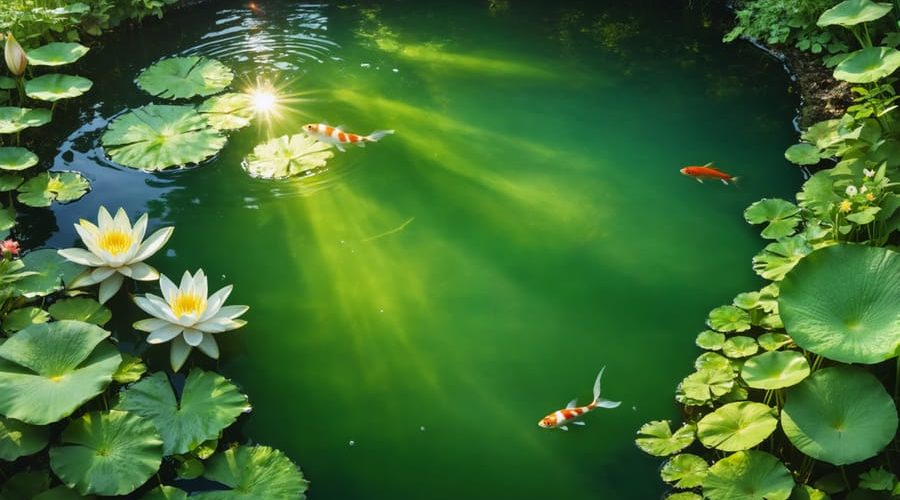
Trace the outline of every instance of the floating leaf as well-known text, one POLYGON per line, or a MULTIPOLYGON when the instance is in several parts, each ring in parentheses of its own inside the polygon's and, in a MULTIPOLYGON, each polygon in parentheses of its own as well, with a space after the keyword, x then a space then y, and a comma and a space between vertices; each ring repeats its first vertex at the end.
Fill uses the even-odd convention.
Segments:
POLYGON ((780 281, 804 257, 810 253, 812 249, 801 235, 782 238, 766 246, 763 251, 756 255, 753 259, 753 268, 761 277, 774 281, 780 281))
POLYGON ((730 361, 725 357, 716 353, 709 352, 701 354, 695 361, 694 366, 696 371, 709 370, 713 370, 720 371, 733 377, 734 375, 734 368, 731 361, 730 361))
POLYGON ((126 353, 122 353, 122 357, 123 359, 113 376, 113 380, 120 384, 125 384, 138 381, 146 371, 147 367, 140 358, 126 353))
POLYGON ((77 43, 69 43, 55 42, 27 51, 27 57, 30 64, 36 66, 56 66, 68 64, 76 61, 88 52, 89 48, 77 43))
POLYGON ((736 402, 724 405, 713 412, 703 417, 697 424, 697 436, 705 446, 725 451, 736 451, 749 449, 760 443, 774 431, 778 423, 775 410, 767 405, 754 402, 736 402))
POLYGON ((70 423, 62 434, 62 445, 50 449, 50 464, 54 472, 67 486, 77 489, 81 494, 120 495, 128 494, 146 482, 160 468, 162 442, 152 423, 134 414, 114 410, 107 413, 91 412, 70 423))
POLYGON ((699 370, 682 380, 677 389, 676 394, 676 400, 683 404, 691 406, 696 406, 704 404, 710 401, 730 392, 734 384, 734 378, 733 374, 724 372, 720 370, 699 370))
POLYGON ((51 305, 48 310, 50 315, 56 320, 77 320, 102 326, 111 319, 112 315, 109 309, 93 299, 81 297, 60 300, 51 305))
POLYGON ((25 265, 25 271, 33 273, 17 282, 16 286, 19 293, 26 298, 42 297, 62 289, 64 283, 68 283, 83 270, 82 266, 70 262, 57 254, 57 249, 42 249, 29 252, 22 259, 25 265))
POLYGON ((2 327, 4 333, 11 334, 24 329, 32 325, 45 323, 49 321, 50 317, 47 312, 37 307, 31 306, 10 311, 3 320, 2 327))
POLYGON ((818 164, 821 160, 819 149, 814 145, 806 143, 800 143, 791 146, 785 151, 784 156, 788 161, 798 165, 813 165, 818 164))
POLYGON ((50 110, 44 109, 17 108, 15 107, 0 107, 0 134, 9 134, 16 133, 30 127, 36 127, 49 123, 52 117, 50 110))
POLYGON ((759 305, 761 294, 760 292, 744 292, 737 295, 733 300, 733 305, 748 311, 754 309, 759 305))
POLYGON ((760 346, 767 351, 775 351, 786 345, 790 344, 792 340, 788 335, 777 333, 766 333, 759 336, 757 340, 760 346))
POLYGON ((150 420, 155 424, 164 441, 164 456, 186 453, 207 440, 217 438, 221 430, 233 423, 240 414, 249 411, 250 407, 245 396, 230 382, 216 373, 194 369, 188 374, 179 402, 165 373, 156 373, 133 385, 121 394, 117 408, 133 412, 150 420))
POLYGON ((740 358, 750 356, 754 354, 758 351, 758 345, 752 337, 742 336, 735 336, 725 341, 723 345, 723 353, 730 358, 740 358))
POLYGON ((49 474, 45 471, 28 471, 17 473, 4 483, 0 492, 0 497, 8 500, 31 499, 36 495, 48 489, 50 482, 49 474))
POLYGON ((890 75, 900 66, 900 51, 889 47, 868 47, 852 53, 835 67, 833 75, 835 79, 841 80, 853 83, 869 83, 874 82, 890 75))
POLYGON ((789 500, 830 500, 830 497, 824 492, 813 488, 804 484, 797 484, 795 487, 789 500))
POLYGON ((733 305, 724 305, 711 310, 707 323, 712 329, 722 332, 738 332, 750 329, 750 317, 747 312, 733 305))
POLYGON ((668 500, 702 500, 702 497, 692 492, 677 492, 679 493, 674 493, 665 497, 668 500))
POLYGON ((32 207, 49 207, 52 201, 65 202, 75 201, 85 195, 90 188, 89 182, 77 172, 44 172, 29 179, 19 187, 18 201, 32 207))
POLYGON ((771 390, 792 386, 800 382, 808 376, 810 372, 809 363, 801 353, 794 351, 775 351, 764 353, 753 357, 746 361, 741 372, 741 378, 752 388, 771 390))
POLYGON ((652 421, 642 426, 638 431, 638 437, 635 441, 638 447, 646 453, 655 456, 666 456, 674 454, 690 445, 694 441, 696 426, 685 423, 678 430, 672 433, 669 420, 661 420, 659 421, 652 421))
POLYGON ((176 472, 179 479, 189 480, 200 477, 204 472, 204 466, 202 462, 195 458, 189 458, 179 463, 176 472))
POLYGON ((847 363, 877 363, 896 356, 900 347, 900 330, 897 305, 900 301, 900 255, 888 249, 853 245, 838 245, 818 250, 805 259, 783 284, 779 300, 781 315, 788 333, 798 346, 827 358, 847 363))
POLYGON ((49 438, 49 428, 31 425, 16 420, 0 417, 0 460, 12 461, 22 456, 34 454, 41 450, 47 445, 49 438))
POLYGON ((15 222, 16 214, 12 206, 9 206, 5 208, 0 208, 0 234, 4 239, 9 233, 9 229, 15 226, 15 222))
POLYGON ((199 493, 190 497, 202 500, 264 499, 271 500, 302 500, 306 498, 305 494, 308 484, 299 468, 280 451, 264 446, 239 446, 214 456, 207 464, 204 478, 223 484, 232 490, 199 493))
POLYGON ((162 485, 155 488, 142 497, 141 500, 188 500, 188 495, 184 491, 174 487, 165 485, 162 485))
POLYGON ((90 90, 93 84, 91 80, 82 77, 60 74, 47 74, 27 81, 25 85, 26 95, 30 98, 50 102, 54 102, 63 99, 77 97, 90 90))
POLYGON ((0 174, 0 192, 4 192, 11 191, 15 189, 21 185, 24 180, 24 178, 19 175, 13 174, 0 174))
POLYGON ((859 486, 870 490, 879 491, 892 491, 897 481, 896 476, 892 473, 880 467, 878 468, 873 468, 859 475, 859 486))
POLYGON ((789 202, 779 199, 762 199, 749 206, 744 212, 744 216, 748 223, 755 224, 769 223, 761 232, 762 238, 775 239, 791 235, 801 220, 799 207, 789 202))
POLYGON ((116 162, 129 167, 153 171, 175 166, 199 163, 217 153, 226 144, 226 138, 215 129, 211 128, 205 119, 190 106, 155 105, 151 104, 137 109, 117 118, 111 123, 101 139, 106 152, 116 162))
POLYGON ((725 335, 721 333, 710 330, 707 330, 700 333, 697 337, 695 342, 698 347, 709 350, 720 350, 725 340, 725 335))
POLYGON ((43 492, 31 498, 31 500, 81 500, 88 499, 92 500, 96 497, 90 496, 84 497, 73 490, 65 486, 58 486, 43 492))
POLYGON ((24 148, 18 147, 0 147, 0 170, 15 171, 25 170, 37 164, 39 159, 37 155, 24 148))
POLYGON ((706 461, 701 457, 691 454, 679 454, 668 460, 663 466, 660 473, 662 478, 665 482, 673 484, 676 488, 693 488, 701 485, 709 467, 706 461))
POLYGON ((816 23, 820 27, 824 27, 834 25, 839 25, 845 27, 849 27, 862 23, 874 21, 886 15, 892 9, 892 4, 888 3, 877 3, 870 0, 845 0, 822 13, 816 23))
POLYGON ((837 366, 817 370, 804 381, 788 390, 781 420, 784 432, 797 449, 813 458, 836 465, 855 463, 874 456, 890 443, 896 432, 898 423, 897 410, 891 397, 878 380, 870 373, 858 368, 847 366, 837 366))
POLYGON ((730 392, 718 398, 717 402, 724 404, 733 402, 746 401, 749 395, 748 391, 744 388, 738 385, 734 385, 730 392))
POLYGON ((740 451, 718 461, 710 467, 703 485, 703 496, 711 500, 788 500, 795 483, 787 469, 775 456, 759 451, 740 451))
POLYGON ((815 174, 805 181, 800 192, 796 196, 799 206, 810 210, 814 215, 820 219, 829 220, 832 205, 841 201, 843 198, 834 191, 834 182, 830 175, 830 171, 824 170, 815 174))
POLYGON ((253 153, 248 156, 242 165, 251 176, 256 177, 274 179, 290 177, 317 168, 322 168, 333 155, 328 144, 317 141, 304 134, 299 134, 291 136, 282 136, 255 147, 253 153))
POLYGON ((189 98, 196 96, 206 96, 218 93, 226 88, 232 82, 233 74, 231 70, 219 61, 196 56, 177 57, 161 60, 142 72, 136 80, 139 87, 154 96, 169 99, 189 98))
POLYGON ((219 130, 234 130, 249 126, 254 115, 254 110, 251 96, 244 93, 227 93, 209 98, 199 106, 198 110, 211 126, 219 130))

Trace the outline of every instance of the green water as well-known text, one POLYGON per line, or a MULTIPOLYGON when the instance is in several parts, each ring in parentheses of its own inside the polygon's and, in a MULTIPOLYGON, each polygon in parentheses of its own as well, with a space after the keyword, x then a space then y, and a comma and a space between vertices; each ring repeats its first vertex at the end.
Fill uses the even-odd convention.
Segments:
MULTIPOLYGON (((76 203, 55 208, 54 220, 26 219, 40 237, 58 226, 47 245, 70 246, 77 239, 70 225, 80 217, 95 218, 98 205, 152 214, 151 227, 177 226, 169 246, 152 261, 171 277, 201 266, 211 277, 211 288, 234 283, 231 303, 251 305, 243 330, 219 336, 223 352, 217 368, 242 385, 255 407, 241 430, 255 441, 281 448, 300 464, 311 483, 312 499, 658 498, 666 489, 656 476, 660 460, 643 455, 633 444, 635 430, 648 419, 679 418, 671 397, 698 352, 693 343, 708 310, 758 285, 749 260, 764 244, 742 218, 743 208, 760 197, 789 196, 801 178, 780 156, 795 137, 790 124, 796 102, 780 66, 745 44, 721 45, 716 20, 726 14, 652 2, 555 2, 542 6, 511 2, 394 2, 331 5, 260 1, 257 13, 238 2, 220 1, 180 11, 139 30, 112 35, 77 68, 103 77, 60 126, 69 133, 54 168, 79 170, 92 180, 94 191, 76 203), (236 70, 238 88, 258 77, 274 81, 290 99, 271 124, 234 133, 221 154, 201 168, 147 175, 105 161, 97 140, 111 116, 152 101, 132 84, 139 71, 162 57, 186 54, 215 56, 236 70), (356 132, 395 128, 397 133, 369 147, 336 154, 325 173, 302 179, 271 181, 249 178, 240 166, 243 157, 268 136, 297 132, 307 122, 326 122, 356 132), (604 395, 624 404, 587 415, 587 426, 566 431, 540 429, 536 421, 574 397, 587 403, 594 377, 605 364, 604 395), (696 182, 678 174, 680 167, 711 162, 744 179, 739 187, 696 182)), ((117 330, 127 348, 146 350, 126 328, 131 318, 119 318, 117 330)), ((157 370, 167 366, 167 347, 152 347, 157 370)), ((123 294, 114 303, 130 309, 123 294)))

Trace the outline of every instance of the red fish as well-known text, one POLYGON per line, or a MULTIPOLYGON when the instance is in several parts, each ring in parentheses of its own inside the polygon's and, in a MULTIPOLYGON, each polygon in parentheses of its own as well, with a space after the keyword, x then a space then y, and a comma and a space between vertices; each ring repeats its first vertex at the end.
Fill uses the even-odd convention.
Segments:
POLYGON ((323 142, 333 145, 342 152, 346 151, 342 146, 347 144, 365 147, 365 142, 375 142, 387 135, 394 133, 394 130, 381 130, 373 132, 366 136, 345 132, 338 127, 334 127, 324 124, 308 124, 304 126, 304 131, 311 137, 323 142))
POLYGON ((592 402, 586 406, 576 407, 576 400, 569 401, 565 409, 559 410, 547 415, 538 422, 539 426, 545 428, 559 428, 563 430, 568 430, 567 424, 571 423, 577 425, 585 425, 585 422, 575 419, 597 408, 614 408, 619 406, 621 402, 607 400, 600 397, 601 377, 606 367, 602 367, 595 381, 593 392, 594 398, 592 402))
POLYGON ((685 175, 695 178, 698 182, 702 183, 703 179, 720 180, 726 185, 730 183, 733 184, 737 182, 738 177, 734 177, 713 167, 711 162, 703 166, 688 166, 681 169, 680 172, 685 175))

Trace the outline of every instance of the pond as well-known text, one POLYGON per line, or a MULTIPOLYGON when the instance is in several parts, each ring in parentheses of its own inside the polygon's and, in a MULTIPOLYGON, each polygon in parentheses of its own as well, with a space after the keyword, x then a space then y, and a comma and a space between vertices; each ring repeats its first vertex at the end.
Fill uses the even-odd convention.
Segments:
MULTIPOLYGON (((223 351, 219 369, 249 393, 254 409, 241 430, 254 440, 283 450, 303 467, 314 499, 483 498, 656 498, 665 490, 655 475, 660 461, 643 455, 632 443, 637 427, 655 418, 679 419, 671 393, 698 353, 692 344, 709 309, 761 284, 750 269, 750 259, 764 244, 742 217, 743 208, 761 197, 789 196, 802 180, 798 170, 777 159, 796 136, 790 124, 797 102, 780 64, 746 44, 721 44, 720 11, 705 12, 684 2, 555 2, 539 5, 517 1, 309 3, 225 0, 198 5, 108 37, 80 63, 82 72, 96 76, 94 88, 57 122, 66 137, 53 168, 83 172, 94 190, 78 202, 54 208, 55 220, 25 220, 49 246, 70 247, 78 240, 71 225, 80 218, 95 219, 98 205, 151 214, 151 228, 174 224, 175 235, 153 264, 172 278, 201 266, 211 276, 210 289, 234 283, 231 303, 251 305, 246 328, 219 337, 223 351), (206 55, 235 69, 237 89, 265 79, 279 88, 283 112, 231 136, 223 152, 199 168, 144 174, 106 160, 98 140, 111 118, 154 100, 133 85, 136 75, 155 61, 175 55, 206 55), (364 134, 380 128, 397 131, 376 144, 337 153, 324 173, 279 181, 250 178, 241 166, 243 158, 269 137, 300 132, 302 124, 322 122, 364 134), (586 415, 587 425, 564 431, 540 429, 536 421, 575 397, 586 405, 596 373, 605 365, 604 396, 624 403, 586 415), (743 180, 736 186, 696 181, 679 174, 679 168, 711 162, 743 180)), ((153 347, 159 369, 167 366, 167 347, 153 347)), ((132 349, 147 349, 134 334, 132 349)))

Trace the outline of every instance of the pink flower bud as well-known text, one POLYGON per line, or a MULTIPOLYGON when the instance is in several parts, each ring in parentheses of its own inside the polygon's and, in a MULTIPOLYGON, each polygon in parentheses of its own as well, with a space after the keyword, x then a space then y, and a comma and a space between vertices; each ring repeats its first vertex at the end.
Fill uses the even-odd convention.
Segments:
POLYGON ((7 33, 4 51, 5 60, 8 68, 13 75, 17 77, 24 75, 27 65, 27 57, 25 51, 15 39, 11 33, 7 33))

